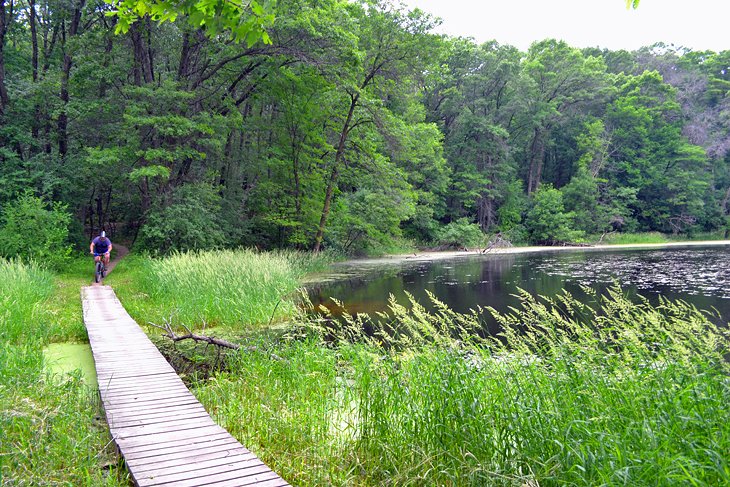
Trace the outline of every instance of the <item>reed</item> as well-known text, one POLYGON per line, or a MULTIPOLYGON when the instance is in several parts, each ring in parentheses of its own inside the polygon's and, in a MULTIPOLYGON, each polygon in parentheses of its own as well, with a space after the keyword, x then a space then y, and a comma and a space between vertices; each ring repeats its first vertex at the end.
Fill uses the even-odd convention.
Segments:
POLYGON ((360 332, 366 319, 353 317, 339 331, 318 321, 306 323, 279 341, 240 354, 228 372, 195 387, 195 393, 217 419, 293 484, 306 485, 728 485, 730 481, 730 412, 726 406, 730 397, 727 330, 710 324, 706 315, 686 303, 663 300, 655 307, 645 301, 633 303, 617 288, 597 297, 591 307, 566 294, 553 299, 537 299, 523 294, 521 307, 506 315, 497 315, 505 331, 498 337, 480 337, 473 332, 481 325, 482 309, 462 316, 436 301, 433 313, 414 302, 411 309, 395 306, 377 322, 366 323, 377 331, 367 336, 360 332))
POLYGON ((264 253, 248 250, 223 250, 225 251, 179 253, 160 259, 145 257, 129 258, 122 262, 110 279, 131 314, 142 322, 161 322, 166 320, 191 326, 222 325, 237 327, 261 324, 291 316, 295 311, 301 281, 305 274, 323 269, 330 257, 287 251, 264 253))

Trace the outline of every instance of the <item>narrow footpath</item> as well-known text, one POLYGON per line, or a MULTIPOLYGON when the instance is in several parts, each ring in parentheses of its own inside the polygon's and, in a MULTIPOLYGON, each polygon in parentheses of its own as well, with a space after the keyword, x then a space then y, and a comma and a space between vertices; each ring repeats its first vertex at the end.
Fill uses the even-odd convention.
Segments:
MULTIPOLYGON (((245 486, 280 487, 289 485, 226 431, 215 423, 143 331, 124 309, 111 287, 97 284, 81 289, 83 315, 95 363, 101 399, 112 437, 123 457, 135 484, 139 486, 245 486)), ((122 257, 122 246, 115 245, 119 251, 113 265, 122 257)))

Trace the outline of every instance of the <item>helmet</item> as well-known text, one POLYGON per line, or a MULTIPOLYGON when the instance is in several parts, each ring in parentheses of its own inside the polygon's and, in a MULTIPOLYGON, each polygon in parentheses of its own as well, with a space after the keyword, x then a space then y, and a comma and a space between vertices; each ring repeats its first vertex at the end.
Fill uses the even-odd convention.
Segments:
POLYGON ((104 231, 102 231, 100 235, 103 238, 107 237, 106 236, 106 232, 104 231))

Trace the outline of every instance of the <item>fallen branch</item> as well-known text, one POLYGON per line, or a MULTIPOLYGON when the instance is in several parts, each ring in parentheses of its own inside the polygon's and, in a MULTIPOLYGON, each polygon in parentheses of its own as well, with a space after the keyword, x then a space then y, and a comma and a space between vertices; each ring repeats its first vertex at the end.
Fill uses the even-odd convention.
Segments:
MULTIPOLYGON (((174 331, 169 323, 165 323, 163 327, 154 323, 148 322, 149 325, 160 329, 166 332, 162 336, 169 338, 174 342, 177 342, 185 340, 192 340, 197 342, 201 342, 217 346, 217 347, 226 348, 234 350, 244 350, 250 352, 259 352, 258 348, 253 346, 245 347, 239 344, 233 343, 226 340, 204 335, 195 334, 184 324, 180 325, 188 332, 184 335, 177 335, 174 331)), ((284 361, 284 359, 270 352, 270 357, 278 361, 284 361)))
POLYGON ((221 339, 209 336, 193 334, 187 326, 182 325, 188 333, 185 335, 177 335, 172 329, 172 328, 168 322, 163 326, 152 323, 149 324, 166 332, 166 333, 162 335, 176 342, 190 339, 199 342, 203 342, 225 348, 236 350, 240 349, 241 345, 237 344, 221 339))

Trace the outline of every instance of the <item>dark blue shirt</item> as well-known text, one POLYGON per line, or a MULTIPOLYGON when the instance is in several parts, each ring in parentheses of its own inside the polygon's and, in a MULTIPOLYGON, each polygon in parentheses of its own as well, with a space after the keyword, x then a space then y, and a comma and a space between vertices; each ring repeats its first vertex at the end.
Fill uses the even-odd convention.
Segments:
POLYGON ((103 254, 108 252, 111 241, 107 238, 96 237, 92 242, 94 245, 94 253, 99 254, 103 254))

